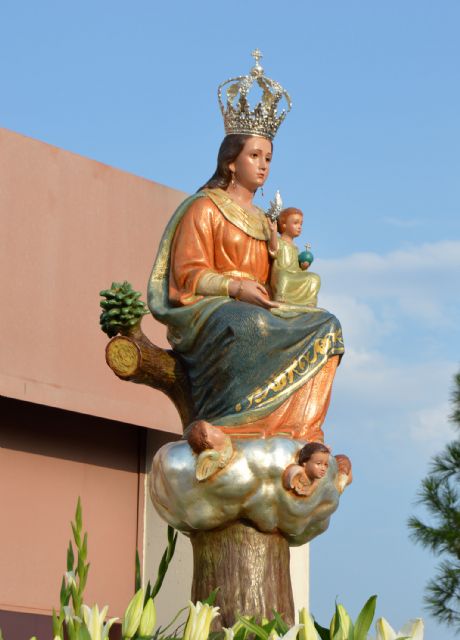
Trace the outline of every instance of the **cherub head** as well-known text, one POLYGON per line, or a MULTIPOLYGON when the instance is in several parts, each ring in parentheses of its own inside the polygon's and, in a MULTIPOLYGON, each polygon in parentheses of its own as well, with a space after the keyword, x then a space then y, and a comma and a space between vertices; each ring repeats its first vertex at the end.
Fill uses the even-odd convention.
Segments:
POLYGON ((317 442, 312 442, 307 444, 300 450, 299 455, 298 464, 304 467, 305 472, 311 481, 312 480, 323 478, 326 474, 328 469, 330 452, 329 448, 324 444, 317 442))
POLYGON ((291 239, 299 236, 302 230, 303 214, 301 210, 293 207, 289 207, 281 211, 278 218, 278 229, 282 236, 285 236, 291 239))

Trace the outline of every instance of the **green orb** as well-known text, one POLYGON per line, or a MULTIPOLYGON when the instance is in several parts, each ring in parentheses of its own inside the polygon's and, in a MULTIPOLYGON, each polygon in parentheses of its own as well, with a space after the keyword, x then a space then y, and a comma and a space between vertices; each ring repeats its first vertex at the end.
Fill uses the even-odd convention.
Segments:
POLYGON ((310 264, 313 262, 314 258, 313 254, 309 250, 305 250, 299 253, 299 264, 301 264, 305 262, 307 262, 310 264))

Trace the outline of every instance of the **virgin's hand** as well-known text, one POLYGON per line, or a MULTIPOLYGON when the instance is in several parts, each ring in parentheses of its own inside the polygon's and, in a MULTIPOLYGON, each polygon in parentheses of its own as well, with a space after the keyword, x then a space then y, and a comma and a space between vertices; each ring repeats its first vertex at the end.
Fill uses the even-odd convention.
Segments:
POLYGON ((257 282, 243 280, 245 281, 232 281, 229 287, 229 292, 231 296, 241 301, 246 302, 269 309, 279 307, 277 303, 270 300, 267 291, 264 286, 257 282))

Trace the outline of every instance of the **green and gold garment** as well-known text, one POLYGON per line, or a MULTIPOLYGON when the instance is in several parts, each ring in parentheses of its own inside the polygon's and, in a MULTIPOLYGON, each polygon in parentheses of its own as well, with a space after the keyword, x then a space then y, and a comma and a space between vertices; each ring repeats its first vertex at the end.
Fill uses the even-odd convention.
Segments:
POLYGON ((332 356, 344 354, 341 324, 331 313, 318 309, 288 317, 279 317, 260 307, 232 299, 228 295, 228 281, 233 278, 255 280, 265 285, 269 277, 269 263, 267 247, 268 229, 263 213, 245 211, 230 199, 224 191, 217 189, 200 192, 185 201, 174 214, 163 236, 148 286, 148 303, 154 317, 168 326, 168 338, 173 348, 182 358, 189 374, 196 416, 215 424, 231 426, 253 422, 270 414, 317 373, 332 356))

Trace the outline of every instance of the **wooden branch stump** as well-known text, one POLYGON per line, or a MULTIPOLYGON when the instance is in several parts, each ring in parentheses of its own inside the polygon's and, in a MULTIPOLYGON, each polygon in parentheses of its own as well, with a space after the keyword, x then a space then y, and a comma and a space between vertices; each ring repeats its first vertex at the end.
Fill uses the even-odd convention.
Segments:
POLYGON ((188 376, 179 358, 173 351, 162 349, 151 342, 143 332, 139 324, 133 328, 111 339, 106 348, 106 363, 120 379, 146 385, 163 392, 172 400, 178 411, 184 428, 193 420, 193 406, 188 376))
POLYGON ((222 615, 214 622, 227 628, 234 624, 238 614, 253 616, 259 621, 264 617, 271 619, 275 610, 282 615, 286 623, 290 626, 294 624, 294 607, 290 574, 290 556, 288 541, 279 533, 263 533, 244 523, 238 522, 222 530, 202 531, 195 532, 190 536, 193 548, 194 564, 192 591, 192 601, 205 600, 215 588, 220 587, 216 601, 222 615))

